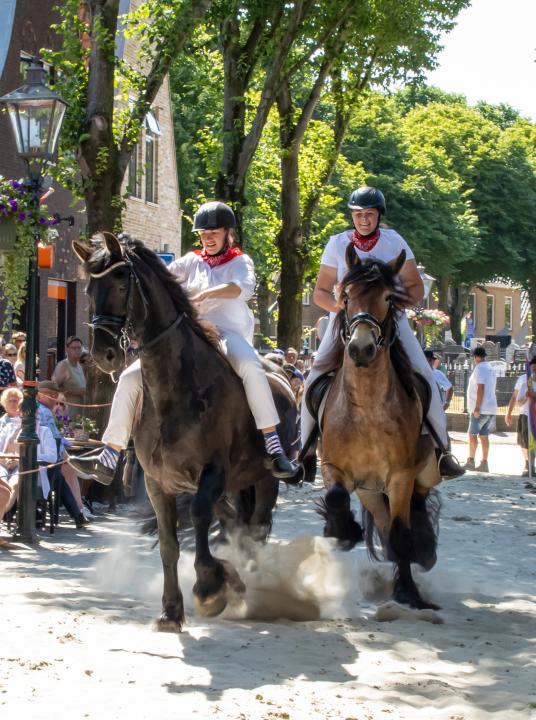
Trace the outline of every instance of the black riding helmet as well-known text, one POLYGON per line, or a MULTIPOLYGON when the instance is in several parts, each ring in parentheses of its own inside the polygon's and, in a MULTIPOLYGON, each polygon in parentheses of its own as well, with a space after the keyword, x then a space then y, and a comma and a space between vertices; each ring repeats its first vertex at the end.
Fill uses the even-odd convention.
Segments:
POLYGON ((379 189, 369 186, 365 186, 353 191, 349 197, 348 204, 349 209, 354 210, 362 210, 372 208, 377 208, 382 216, 386 211, 386 204, 384 195, 379 189))
POLYGON ((194 220, 193 231, 198 231, 221 228, 236 228, 236 218, 232 209, 226 204, 220 201, 211 201, 201 205, 195 215, 194 220))

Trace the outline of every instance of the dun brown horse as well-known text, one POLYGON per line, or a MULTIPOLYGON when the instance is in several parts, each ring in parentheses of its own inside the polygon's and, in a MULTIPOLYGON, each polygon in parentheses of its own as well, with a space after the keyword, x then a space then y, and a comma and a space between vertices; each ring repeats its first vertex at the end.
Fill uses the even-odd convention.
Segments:
POLYGON ((437 494, 429 491, 440 482, 433 444, 429 435, 421 434, 424 413, 422 383, 413 371, 397 334, 397 315, 407 298, 402 295, 397 276, 405 261, 405 252, 389 264, 371 258, 362 263, 351 244, 345 255, 349 269, 340 287, 344 306, 337 317, 339 369, 329 390, 323 419, 322 442, 322 472, 327 492, 320 511, 326 521, 324 535, 336 537, 347 549, 363 538, 361 529, 350 510, 350 493, 355 490, 362 504, 365 535, 369 551, 378 560, 373 542, 375 530, 379 536, 385 558, 395 562, 394 600, 418 608, 438 608, 422 598, 412 578, 410 563, 415 562, 429 570, 436 561, 438 502, 437 494))

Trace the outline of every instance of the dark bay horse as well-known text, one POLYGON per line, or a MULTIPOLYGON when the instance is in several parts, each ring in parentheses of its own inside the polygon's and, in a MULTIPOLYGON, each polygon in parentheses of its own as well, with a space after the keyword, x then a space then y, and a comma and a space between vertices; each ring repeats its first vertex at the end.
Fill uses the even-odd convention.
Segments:
POLYGON ((320 510, 326 521, 324 533, 337 538, 347 549, 363 538, 362 531, 350 510, 350 493, 355 491, 361 501, 368 550, 378 560, 373 544, 375 532, 379 535, 385 558, 395 562, 394 600, 418 608, 438 608, 423 599, 412 577, 410 563, 415 562, 429 570, 436 561, 438 497, 430 490, 440 482, 433 443, 429 436, 421 434, 425 388, 414 372, 397 335, 396 314, 406 300, 396 278, 405 261, 405 251, 395 260, 387 264, 375 259, 360 260, 351 243, 346 254, 348 271, 341 285, 341 295, 344 305, 336 320, 338 335, 334 364, 340 367, 329 390, 323 418, 322 443, 322 474, 328 490, 320 510))
MULTIPOLYGON (((101 369, 109 373, 120 371, 124 358, 124 349, 130 338, 139 341, 144 399, 133 433, 137 455, 144 470, 148 493, 157 517, 160 549, 164 573, 163 608, 158 629, 180 631, 184 620, 183 598, 179 585, 177 567, 178 557, 176 495, 185 492, 192 495, 190 513, 195 532, 195 560, 196 582, 193 589, 197 607, 204 615, 216 615, 224 609, 228 600, 228 591, 243 592, 244 586, 232 564, 213 557, 209 545, 209 530, 214 510, 226 509, 229 499, 234 499, 239 511, 238 521, 246 525, 256 539, 264 539, 270 531, 272 511, 278 495, 278 482, 263 465, 264 444, 248 406, 242 383, 225 358, 207 338, 181 286, 156 255, 139 241, 126 237, 121 241, 109 233, 101 235, 102 243, 89 247, 76 241, 72 244, 90 279, 87 289, 91 304, 93 336, 92 354, 101 369)), ((268 375, 281 421, 278 430, 285 451, 290 454, 297 439, 297 410, 289 383, 282 373, 268 375)))

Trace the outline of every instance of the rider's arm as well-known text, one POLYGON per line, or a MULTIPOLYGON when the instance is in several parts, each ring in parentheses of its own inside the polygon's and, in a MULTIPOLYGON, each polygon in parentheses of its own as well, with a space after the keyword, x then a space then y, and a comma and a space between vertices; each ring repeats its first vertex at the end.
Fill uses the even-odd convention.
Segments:
POLYGON ((234 283, 224 283, 219 285, 208 288, 198 292, 190 296, 190 300, 193 302, 200 302, 200 301, 212 298, 220 298, 231 299, 239 297, 242 291, 240 287, 234 283))
POLYGON ((405 263, 399 274, 399 277, 405 289, 409 296, 409 300, 406 304, 407 307, 411 307, 421 302, 424 297, 424 285, 415 260, 413 259, 408 259, 405 263))
POLYGON ((313 298, 316 305, 330 312, 338 312, 341 308, 341 306, 334 296, 334 289, 337 282, 337 269, 326 265, 321 265, 313 294, 313 298))

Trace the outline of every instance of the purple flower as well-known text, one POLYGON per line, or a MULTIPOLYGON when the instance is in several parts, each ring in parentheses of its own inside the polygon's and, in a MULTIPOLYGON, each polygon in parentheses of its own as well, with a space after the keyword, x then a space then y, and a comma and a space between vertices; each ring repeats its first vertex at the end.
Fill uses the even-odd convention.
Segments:
POLYGON ((27 214, 24 212, 20 212, 18 216, 18 217, 20 221, 24 221, 26 220, 27 214))
POLYGON ((16 200, 10 198, 9 203, 12 212, 16 212, 18 208, 18 204, 16 200))
POLYGON ((11 181, 11 185, 14 189, 18 190, 22 188, 23 187, 22 184, 14 180, 11 181))
POLYGON ((41 217, 38 219, 38 223, 42 225, 43 225, 47 224, 47 220, 45 218, 41 217))

